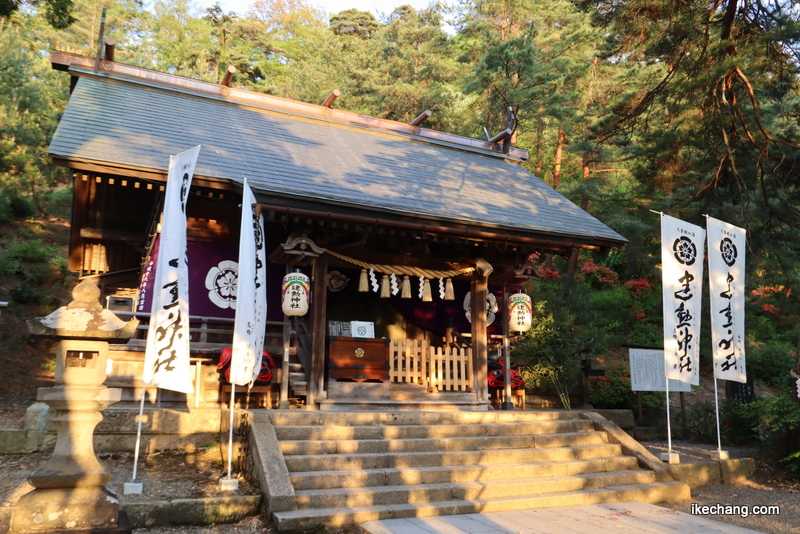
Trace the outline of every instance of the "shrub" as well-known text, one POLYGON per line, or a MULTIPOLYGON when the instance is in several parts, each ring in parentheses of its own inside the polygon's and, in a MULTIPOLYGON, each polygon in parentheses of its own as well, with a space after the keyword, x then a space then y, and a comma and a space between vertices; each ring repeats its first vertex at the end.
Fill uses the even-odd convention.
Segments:
POLYGON ((20 304, 33 303, 42 303, 45 298, 45 292, 40 288, 25 284, 14 287, 10 292, 10 296, 13 301, 20 304))
MULTIPOLYGON (((628 365, 613 365, 606 368, 605 376, 590 378, 590 402, 593 407, 601 409, 623 409, 638 410, 636 395, 631 389, 630 371, 628 365)), ((659 392, 641 392, 642 403, 645 407, 664 405, 664 394, 659 392)))
MULTIPOLYGON (((752 443, 756 436, 752 428, 756 424, 751 407, 733 400, 723 399, 720 404, 720 439, 723 444, 737 444, 752 443)), ((717 431, 716 408, 715 403, 711 401, 705 401, 688 407, 685 414, 679 412, 678 421, 694 441, 712 444, 717 443, 717 431)))
POLYGON ((8 250, 8 255, 13 258, 21 261, 25 263, 34 263, 47 261, 50 255, 57 251, 52 247, 43 247, 41 240, 34 240, 12 244, 8 250))
POLYGON ((762 345, 750 345, 747 349, 747 370, 753 376, 754 380, 759 380, 768 385, 775 387, 785 387, 791 380, 789 373, 795 362, 795 348, 791 345, 784 342, 771 340, 762 345))
POLYGON ((791 477, 800 478, 800 422, 800 404, 793 401, 794 392, 791 387, 774 397, 761 397, 754 402, 746 406, 745 415, 750 418, 752 431, 756 432, 763 448, 774 461, 786 470, 786 474, 791 477))
POLYGON ((72 187, 66 186, 53 190, 46 194, 45 199, 45 210, 49 216, 70 217, 72 206, 72 187))

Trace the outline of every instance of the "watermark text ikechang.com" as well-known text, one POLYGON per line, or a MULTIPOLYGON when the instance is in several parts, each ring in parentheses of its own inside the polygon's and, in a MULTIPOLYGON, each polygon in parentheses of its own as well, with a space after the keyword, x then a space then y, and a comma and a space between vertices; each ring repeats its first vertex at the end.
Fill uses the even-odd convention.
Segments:
POLYGON ((719 504, 703 505, 696 503, 691 503, 690 514, 695 515, 737 515, 744 518, 751 516, 780 515, 780 506, 776 505, 735 505, 719 504))

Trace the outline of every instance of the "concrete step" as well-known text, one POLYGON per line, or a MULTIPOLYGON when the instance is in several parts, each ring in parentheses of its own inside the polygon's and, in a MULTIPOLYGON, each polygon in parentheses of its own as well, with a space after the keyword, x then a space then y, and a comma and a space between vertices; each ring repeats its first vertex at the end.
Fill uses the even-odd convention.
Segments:
MULTIPOLYGON (((365 456, 378 454, 397 453, 482 451, 500 449, 540 449, 592 445, 601 445, 607 443, 607 436, 604 432, 576 432, 535 436, 499 436, 433 439, 379 440, 348 440, 280 442, 280 446, 288 465, 293 461, 293 456, 300 456, 312 464, 327 463, 329 458, 335 458, 341 455, 346 455, 342 459, 348 462, 371 461, 365 456)), ((369 468, 366 463, 363 468, 369 468)))
POLYGON ((361 523, 367 521, 381 519, 478 513, 592 504, 613 502, 636 501, 649 503, 672 502, 690 499, 689 485, 677 482, 657 482, 646 484, 630 484, 594 489, 556 493, 489 499, 457 499, 424 503, 409 503, 356 506, 349 508, 336 507, 332 508, 302 509, 273 513, 273 519, 279 531, 306 530, 323 525, 334 528, 361 523))
POLYGON ((591 421, 579 419, 524 422, 467 424, 429 425, 358 426, 300 426, 288 425, 275 427, 277 439, 289 441, 396 439, 442 438, 476 436, 512 436, 546 434, 565 432, 592 431, 593 427, 591 421))
POLYGON ((592 473, 568 476, 528 478, 518 478, 489 481, 476 481, 451 483, 395 485, 361 488, 341 488, 302 490, 296 492, 296 502, 299 508, 328 508, 365 506, 379 504, 423 503, 439 501, 491 499, 576 491, 614 486, 637 484, 648 484, 656 481, 655 473, 642 470, 625 470, 609 473, 592 473))
MULTIPOLYGON (((635 470, 639 466, 635 457, 617 456, 599 459, 559 461, 532 461, 522 464, 518 463, 470 464, 459 463, 459 458, 456 454, 446 457, 448 464, 439 464, 433 459, 428 459, 427 465, 421 465, 419 459, 410 459, 405 462, 418 465, 386 466, 364 468, 338 469, 290 472, 290 480, 295 490, 328 489, 348 487, 369 487, 385 485, 392 486, 406 484, 436 484, 535 478, 540 477, 565 476, 604 472, 635 470)), ((395 463, 402 463, 399 458, 395 463)))
POLYGON ((255 416, 268 418, 276 428, 283 426, 348 426, 441 425, 527 422, 582 419, 579 412, 553 411, 516 411, 468 412, 450 411, 418 412, 346 412, 305 411, 266 411, 255 416))

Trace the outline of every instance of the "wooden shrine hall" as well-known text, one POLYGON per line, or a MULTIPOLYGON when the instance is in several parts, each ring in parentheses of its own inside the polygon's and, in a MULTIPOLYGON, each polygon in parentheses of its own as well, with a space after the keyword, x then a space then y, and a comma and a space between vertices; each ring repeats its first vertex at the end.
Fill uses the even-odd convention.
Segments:
MULTIPOLYGON (((100 285, 107 305, 121 316, 138 316, 147 329, 148 285, 160 231, 159 219, 170 156, 201 144, 187 208, 194 395, 160 392, 160 401, 209 406, 220 401, 216 366, 221 348, 230 346, 235 304, 235 283, 243 181, 253 188, 264 217, 268 268, 266 348, 282 371, 275 374, 275 403, 299 398, 310 409, 488 409, 487 358, 504 332, 504 291, 536 275, 527 260, 534 253, 568 256, 577 248, 601 252, 625 244, 625 239, 522 168, 528 152, 511 145, 510 129, 489 140, 472 139, 422 127, 428 111, 410 125, 335 109, 333 96, 320 106, 231 87, 229 78, 218 85, 62 51, 51 55, 52 66, 71 75, 71 96, 48 151, 55 162, 73 171, 74 203, 68 267, 100 285), (311 277, 311 306, 305 317, 286 318, 280 304, 281 277, 297 269, 311 277)), ((125 388, 124 400, 134 401, 140 394, 145 331, 126 344, 112 346, 113 367, 106 383, 125 388)))

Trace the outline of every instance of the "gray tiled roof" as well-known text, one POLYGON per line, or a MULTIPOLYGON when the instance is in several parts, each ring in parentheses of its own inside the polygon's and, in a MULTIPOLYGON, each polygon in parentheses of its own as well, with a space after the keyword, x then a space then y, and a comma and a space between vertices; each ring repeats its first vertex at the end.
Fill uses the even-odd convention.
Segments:
POLYGON ((60 158, 166 172, 170 155, 198 145, 203 145, 194 175, 240 182, 244 176, 257 192, 314 198, 332 203, 539 234, 621 243, 626 240, 518 165, 495 156, 365 127, 343 124, 235 103, 217 97, 129 80, 84 76, 79 79, 50 146, 50 153, 60 158))

